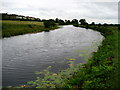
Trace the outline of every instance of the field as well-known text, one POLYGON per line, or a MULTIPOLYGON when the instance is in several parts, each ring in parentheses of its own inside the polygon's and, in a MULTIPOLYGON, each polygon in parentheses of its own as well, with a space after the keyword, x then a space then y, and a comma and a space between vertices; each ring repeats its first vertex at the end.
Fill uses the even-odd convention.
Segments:
POLYGON ((2 37, 7 37, 19 35, 30 33, 34 33, 43 31, 48 30, 54 29, 57 27, 51 28, 46 28, 44 27, 44 23, 43 22, 31 21, 16 21, 8 20, 4 20, 2 21, 0 21, 1 22, 2 22, 2 37))

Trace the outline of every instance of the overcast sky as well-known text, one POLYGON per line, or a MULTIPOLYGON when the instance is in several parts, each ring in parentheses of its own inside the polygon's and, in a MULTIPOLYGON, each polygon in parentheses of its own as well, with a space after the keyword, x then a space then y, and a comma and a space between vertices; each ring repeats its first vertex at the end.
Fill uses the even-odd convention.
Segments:
POLYGON ((35 17, 43 19, 53 19, 57 18, 64 19, 71 19, 69 20, 76 18, 74 19, 78 19, 85 18, 90 24, 93 21, 97 23, 118 23, 118 19, 117 21, 118 15, 118 1, 120 0, 2 0, 1 3, 2 3, 1 10, 2 13, 17 14, 22 15, 35 17))

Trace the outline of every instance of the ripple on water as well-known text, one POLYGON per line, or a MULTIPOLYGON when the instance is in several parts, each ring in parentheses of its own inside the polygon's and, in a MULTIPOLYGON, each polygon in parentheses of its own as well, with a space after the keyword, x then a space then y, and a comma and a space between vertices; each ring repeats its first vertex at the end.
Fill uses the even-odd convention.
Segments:
POLYGON ((4 51, 3 60, 3 83, 4 81, 3 86, 12 85, 18 85, 26 83, 22 81, 29 81, 33 78, 35 78, 34 72, 37 71, 41 71, 47 67, 50 66, 55 67, 50 71, 56 72, 60 70, 65 69, 68 61, 68 60, 64 58, 68 57, 77 59, 76 62, 77 63, 84 63, 86 62, 83 57, 82 55, 83 51, 92 53, 94 48, 90 47, 94 44, 92 44, 93 41, 93 43, 97 41, 98 44, 95 44, 94 47, 96 47, 99 45, 98 41, 100 40, 101 43, 103 37, 102 37, 100 33, 88 29, 88 30, 82 28, 78 28, 71 26, 63 26, 63 27, 56 30, 54 30, 50 32, 45 32, 34 34, 22 35, 9 38, 4 38, 3 41, 3 53, 4 51))

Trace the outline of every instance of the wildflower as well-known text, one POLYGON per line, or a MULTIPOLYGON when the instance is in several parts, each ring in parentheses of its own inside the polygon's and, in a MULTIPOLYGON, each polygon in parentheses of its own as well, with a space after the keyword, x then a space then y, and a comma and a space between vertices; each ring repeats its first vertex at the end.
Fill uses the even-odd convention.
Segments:
POLYGON ((25 88, 23 87, 28 87, 28 85, 21 85, 20 87, 25 88))
POLYGON ((75 59, 68 59, 71 60, 77 60, 75 59))
POLYGON ((55 76, 58 74, 54 73, 51 75, 55 76))

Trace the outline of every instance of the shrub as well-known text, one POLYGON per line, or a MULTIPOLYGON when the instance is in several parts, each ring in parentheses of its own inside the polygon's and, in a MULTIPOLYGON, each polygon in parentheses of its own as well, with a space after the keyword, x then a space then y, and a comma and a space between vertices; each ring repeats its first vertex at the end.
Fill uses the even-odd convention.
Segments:
POLYGON ((48 21, 50 20, 44 22, 45 29, 46 28, 48 28, 56 26, 55 22, 53 21, 48 21))

